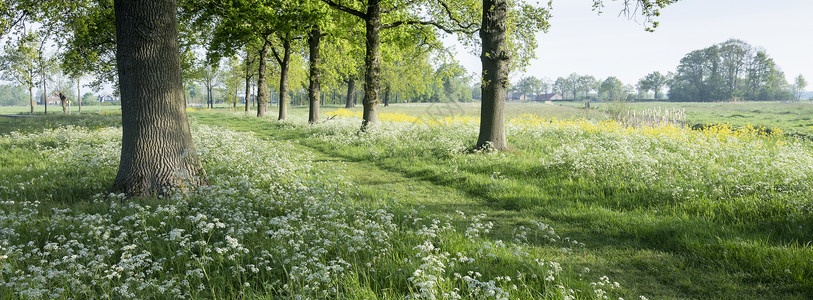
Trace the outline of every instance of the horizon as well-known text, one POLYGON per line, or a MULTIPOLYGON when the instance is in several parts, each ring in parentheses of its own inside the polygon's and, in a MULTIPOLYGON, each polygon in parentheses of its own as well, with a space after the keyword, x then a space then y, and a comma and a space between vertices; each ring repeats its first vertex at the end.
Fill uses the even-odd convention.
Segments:
MULTIPOLYGON (((550 28, 546 34, 541 32, 536 35, 539 46, 535 51, 536 55, 524 72, 512 71, 510 76, 512 83, 527 75, 554 80, 575 73, 582 75, 592 75, 601 80, 613 75, 626 84, 636 84, 639 79, 652 72, 674 72, 682 58, 691 51, 703 49, 730 39, 739 39, 759 49, 764 49, 784 73, 790 85, 800 73, 810 82, 813 78, 813 58, 808 54, 813 47, 813 39, 805 38, 813 29, 813 24, 804 22, 805 17, 813 17, 813 1, 795 0, 779 0, 766 5, 763 1, 749 0, 742 1, 732 0, 705 1, 685 0, 672 4, 661 10, 661 16, 654 20, 660 23, 654 32, 646 32, 642 17, 630 18, 618 14, 622 5, 609 1, 600 15, 591 8, 592 0, 573 0, 569 1, 554 1, 550 28)), ((479 58, 448 37, 444 42, 455 50, 455 59, 477 78, 481 70, 479 58)))

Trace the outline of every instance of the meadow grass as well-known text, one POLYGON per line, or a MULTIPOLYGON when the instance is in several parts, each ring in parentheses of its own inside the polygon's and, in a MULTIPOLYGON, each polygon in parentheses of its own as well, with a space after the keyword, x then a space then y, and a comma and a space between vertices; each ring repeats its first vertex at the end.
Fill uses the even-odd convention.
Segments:
MULTIPOLYGON (((517 219, 542 220, 590 248, 585 255, 602 263, 591 264, 592 269, 611 271, 626 283, 663 297, 714 298, 750 298, 779 291, 786 297, 809 298, 811 267, 811 190, 808 182, 813 164, 809 144, 756 130, 717 127, 701 132, 669 126, 658 128, 629 128, 613 122, 527 118, 515 120, 508 130, 513 151, 505 153, 467 154, 476 137, 476 123, 464 117, 457 123, 444 125, 435 118, 420 121, 409 115, 387 114, 382 111, 383 128, 375 134, 355 134, 358 118, 341 116, 314 127, 292 122, 267 122, 236 116, 229 120, 220 115, 198 115, 200 122, 214 122, 297 142, 331 155, 357 162, 368 162, 386 170, 460 191, 491 215, 509 215, 497 223, 505 233, 522 222, 517 219)), ((573 264, 585 264, 584 260, 569 258, 573 264)), ((352 112, 340 111, 336 115, 350 116, 352 112)))
MULTIPOLYGON (((745 126, 749 124, 755 127, 779 128, 791 134, 809 138, 813 135, 813 105, 808 101, 796 102, 715 102, 711 103, 693 102, 636 102, 624 103, 625 108, 631 111, 640 112, 650 110, 654 108, 667 109, 671 110, 675 109, 686 110, 686 123, 690 125, 705 124, 730 124, 734 126, 745 126)), ((604 102, 602 103, 594 103, 593 108, 602 111, 607 111, 611 107, 610 103, 604 102)), ((571 103, 561 103, 565 106, 574 108, 584 106, 580 103, 575 102, 571 103)))
MULTIPOLYGON (((510 240, 494 239, 487 216, 461 211, 434 215, 411 203, 401 203, 384 191, 358 186, 346 178, 346 164, 321 157, 294 142, 268 140, 223 128, 192 124, 195 141, 209 175, 210 185, 196 190, 182 184, 171 187, 161 199, 124 199, 123 195, 107 193, 117 165, 121 131, 117 126, 95 127, 68 125, 28 133, 12 132, 0 137, 3 176, 0 185, 0 299, 81 298, 243 298, 462 299, 548 298, 561 299, 589 299, 634 294, 609 278, 563 267, 552 259, 570 255, 579 245, 557 235, 549 226, 533 219, 514 229, 510 240)), ((103 115, 72 116, 77 125, 104 121, 103 115)), ((37 116, 41 124, 54 123, 53 116, 37 116)))
MULTIPOLYGON (((121 111, 121 106, 117 105, 112 105, 109 103, 104 103, 99 106, 97 101, 92 103, 83 105, 81 114, 92 113, 121 111)), ((30 106, 0 106, 0 115, 26 115, 30 113, 30 106)), ((63 114, 61 105, 48 105, 48 114, 63 114)), ((35 114, 44 114, 46 108, 42 105, 37 105, 34 107, 35 114)), ((70 109, 70 114, 79 114, 78 108, 76 105, 72 105, 70 109)))
POLYGON ((809 143, 762 131, 717 127, 699 132, 677 127, 631 128, 614 122, 567 117, 581 109, 557 108, 555 113, 515 116, 508 127, 511 152, 471 152, 478 126, 471 114, 448 115, 405 112, 395 105, 381 111, 382 127, 372 133, 358 134, 359 121, 352 111, 327 109, 329 121, 309 127, 302 109, 293 108, 291 121, 281 122, 246 114, 204 110, 191 112, 195 141, 212 184, 199 190, 176 185, 165 199, 126 199, 107 193, 115 172, 120 131, 112 116, 97 115, 33 117, 23 133, 13 132, 14 123, 1 123, 0 241, 0 295, 6 298, 190 298, 281 298, 434 299, 547 298, 554 299, 655 298, 812 298, 813 200, 809 179, 813 173, 813 152, 809 143))

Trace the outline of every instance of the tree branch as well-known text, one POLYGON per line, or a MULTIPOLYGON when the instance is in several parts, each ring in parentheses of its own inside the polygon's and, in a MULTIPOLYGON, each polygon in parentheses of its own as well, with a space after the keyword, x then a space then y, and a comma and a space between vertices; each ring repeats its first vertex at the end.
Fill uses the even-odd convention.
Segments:
POLYGON ((276 50, 276 46, 272 44, 270 47, 272 51, 272 53, 274 57, 281 66, 282 64, 282 60, 281 58, 276 50))
POLYGON ((452 11, 448 5, 442 0, 438 0, 438 2, 444 9, 447 15, 455 24, 463 30, 459 31, 469 34, 472 34, 480 30, 477 23, 471 23, 463 26, 463 22, 454 17, 452 11))
POLYGON ((474 34, 480 30, 480 28, 473 29, 469 29, 459 28, 461 29, 450 28, 438 23, 433 21, 411 20, 407 20, 405 21, 398 21, 391 23, 382 25, 381 29, 389 29, 397 27, 404 25, 430 25, 435 27, 449 34, 456 33, 474 34))
POLYGON ((332 0, 322 0, 322 3, 323 2, 334 8, 348 13, 356 16, 362 19, 366 19, 366 14, 362 12, 348 7, 335 2, 332 0))

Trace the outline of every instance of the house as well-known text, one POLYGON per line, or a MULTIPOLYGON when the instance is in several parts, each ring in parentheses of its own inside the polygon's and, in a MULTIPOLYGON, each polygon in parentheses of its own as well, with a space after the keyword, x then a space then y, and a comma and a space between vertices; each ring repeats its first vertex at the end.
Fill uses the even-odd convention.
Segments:
POLYGON ((515 93, 508 93, 507 97, 507 100, 512 101, 523 101, 527 100, 527 98, 525 94, 515 93))
POLYGON ((555 93, 551 94, 543 94, 537 95, 536 100, 539 101, 545 101, 562 100, 563 98, 562 96, 555 93))
POLYGON ((61 105, 61 100, 57 94, 51 94, 47 99, 47 104, 50 105, 61 105))

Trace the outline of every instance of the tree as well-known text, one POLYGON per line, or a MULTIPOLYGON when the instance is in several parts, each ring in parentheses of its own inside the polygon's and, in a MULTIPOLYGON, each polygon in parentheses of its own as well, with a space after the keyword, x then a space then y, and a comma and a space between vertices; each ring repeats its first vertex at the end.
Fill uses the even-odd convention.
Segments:
POLYGON ((47 99, 49 95, 47 87, 47 82, 52 68, 56 67, 56 60, 45 52, 45 46, 49 40, 50 32, 47 30, 35 36, 39 38, 37 40, 37 51, 36 62, 40 73, 42 102, 44 106, 44 114, 48 114, 48 103, 47 99))
POLYGON ((731 40, 703 49, 692 51, 681 59, 677 72, 669 84, 670 93, 669 98, 675 101, 716 101, 733 99, 758 100, 789 100, 793 97, 783 73, 778 68, 773 60, 762 50, 756 50, 746 43, 738 40, 731 40))
MULTIPOLYGON (((409 3, 397 3, 402 5, 401 7, 381 0, 376 0, 360 1, 360 3, 346 4, 339 1, 327 0, 322 1, 336 9, 342 11, 360 19, 365 25, 366 48, 365 63, 365 93, 363 103, 363 118, 361 130, 364 131, 369 127, 374 127, 378 124, 377 113, 378 95, 380 91, 380 67, 381 61, 380 46, 381 42, 380 37, 380 33, 385 24, 382 24, 383 17, 391 12, 396 12, 403 11, 409 3), (392 5, 389 7, 383 7, 382 3, 392 5)), ((387 28, 391 26, 399 26, 394 23, 386 24, 387 28)))
POLYGON ((482 93, 481 122, 476 148, 489 148, 499 150, 507 149, 507 145, 504 127, 504 109, 508 80, 510 60, 506 38, 506 28, 508 24, 508 4, 506 0, 483 0, 482 26, 480 30, 482 53, 480 57, 482 66, 482 93))
POLYGON ((252 98, 252 88, 251 80, 255 74, 254 72, 256 69, 255 62, 256 64, 258 59, 256 55, 255 57, 256 50, 251 49, 252 45, 247 43, 244 47, 245 47, 245 58, 243 59, 243 63, 242 70, 245 77, 245 108, 244 110, 247 114, 249 111, 249 106, 250 98, 252 98))
POLYGON ((130 196, 151 196, 164 193, 164 188, 174 185, 187 184, 195 185, 205 183, 205 173, 195 150, 190 132, 184 103, 177 35, 176 4, 175 0, 117 0, 115 4, 115 10, 118 70, 122 104, 122 147, 119 169, 112 189, 130 196))
POLYGON ((86 75, 93 80, 86 85, 98 90, 105 83, 116 85, 117 76, 115 50, 116 45, 113 0, 97 0, 95 1, 43 1, 56 5, 47 12, 50 16, 60 16, 51 21, 51 27, 55 32, 57 42, 63 49, 59 56, 61 67, 65 73, 74 78, 81 78, 86 75))
POLYGON ((219 81, 223 83, 222 88, 222 94, 225 103, 231 104, 233 109, 236 110, 239 99, 238 94, 240 90, 242 81, 244 78, 241 68, 242 65, 240 60, 236 55, 227 59, 224 65, 224 71, 219 73, 220 77, 219 81))
POLYGON ((36 0, 5 0, 0 3, 0 38, 3 37, 14 29, 25 28, 25 22, 30 19, 35 17, 42 3, 36 0))
POLYGON ((471 14, 471 9, 477 1, 456 1, 448 3, 444 0, 420 1, 385 0, 349 1, 333 0, 321 0, 333 8, 346 13, 359 19, 365 26, 365 43, 366 47, 365 62, 365 80, 364 84, 363 117, 361 131, 365 131, 369 128, 373 128, 378 125, 377 106, 379 102, 381 62, 381 32, 385 29, 392 29, 407 25, 419 27, 418 33, 426 37, 435 37, 434 31, 426 27, 430 25, 450 33, 455 32, 463 32, 471 36, 475 31, 476 23, 469 22, 477 16, 471 14), (421 19, 421 16, 431 18, 428 20, 421 19))
POLYGON ((219 71, 219 62, 212 62, 204 66, 199 69, 199 78, 204 86, 206 90, 206 100, 207 108, 214 108, 214 98, 213 91, 215 86, 219 84, 219 80, 222 72, 219 71))
POLYGON ((48 74, 52 82, 54 92, 50 94, 57 96, 60 100, 62 108, 63 114, 67 114, 71 112, 68 109, 68 102, 72 99, 78 98, 78 95, 76 96, 71 95, 70 92, 72 89, 72 79, 66 74, 63 71, 58 64, 54 64, 48 69, 48 74))
POLYGON ((551 80, 547 78, 540 78, 542 79, 538 79, 537 84, 532 87, 534 87, 533 92, 536 95, 547 94, 550 92, 552 84, 551 80))
POLYGON ((567 97, 566 91, 567 93, 570 89, 571 91, 570 85, 570 81, 563 77, 558 77, 553 84, 553 91, 562 95, 563 99, 567 97))
POLYGON ((524 77, 517 82, 514 86, 514 92, 518 92, 524 96, 531 94, 535 94, 538 95, 540 90, 543 90, 542 86, 543 84, 541 80, 533 76, 527 76, 529 77, 524 77))
POLYGON ((579 78, 576 81, 577 90, 582 92, 583 98, 590 99, 590 92, 596 89, 599 84, 594 76, 590 75, 585 75, 577 77, 579 78))
POLYGON ((566 78, 567 82, 566 87, 568 87, 572 95, 572 99, 574 100, 578 100, 578 93, 581 89, 582 91, 581 82, 582 76, 577 74, 578 73, 572 73, 566 78))
POLYGON ((0 106, 11 106, 24 105, 29 101, 28 97, 27 92, 25 88, 21 86, 9 85, 4 85, 0 84, 0 106))
POLYGON ((799 74, 795 79, 795 85, 794 85, 796 92, 796 100, 798 101, 802 98, 802 93, 804 93, 805 89, 806 88, 808 83, 807 82, 803 75, 799 74))
POLYGON ((624 89, 624 85, 617 77, 611 76, 606 79, 602 82, 598 91, 599 97, 605 100, 622 100, 626 98, 626 94, 624 89))
POLYGON ((37 32, 24 32, 17 41, 12 43, 10 39, 8 44, 4 46, 3 56, 0 56, 0 70, 2 70, 2 78, 13 81, 29 90, 30 113, 34 115, 34 109, 35 103, 33 93, 33 88, 38 80, 37 77, 37 36, 37 32))
POLYGON ((638 82, 642 91, 653 91, 654 95, 654 99, 659 99, 660 92, 663 87, 667 86, 669 82, 669 78, 657 71, 647 75, 638 82))
POLYGON ((320 113, 321 75, 321 52, 320 54, 321 41, 323 34, 319 26, 312 28, 308 35, 309 63, 309 86, 308 90, 309 102, 309 124, 319 123, 320 113))
MULTIPOLYGON (((509 7, 507 0, 483 0, 482 5, 482 19, 480 30, 480 35, 482 46, 481 61, 483 65, 482 79, 483 83, 480 133, 476 147, 480 148, 489 145, 498 150, 507 148, 504 131, 504 111, 505 91, 508 85, 508 79, 509 65, 512 59, 510 53, 515 53, 514 62, 518 66, 524 65, 533 54, 536 43, 533 33, 540 30, 547 30, 550 13, 547 8, 540 8, 525 4, 509 7), (509 28, 516 38, 510 43, 506 43, 506 34, 509 28), (508 45, 520 46, 512 49, 508 45), (524 53, 528 56, 517 55, 524 53)), ((634 11, 639 12, 646 17, 647 25, 652 24, 646 30, 653 30, 659 23, 650 20, 660 14, 659 9, 678 0, 638 0, 634 2, 639 6, 634 11)), ((603 0, 594 0, 594 9, 600 11, 603 6, 603 0)), ((630 14, 630 1, 624 1, 624 12, 630 14)))
POLYGON ((287 108, 289 100, 288 97, 288 82, 293 43, 295 39, 290 32, 286 33, 278 33, 275 35, 278 39, 281 45, 281 50, 277 52, 277 47, 272 43, 271 49, 274 57, 280 67, 279 90, 279 111, 278 120, 285 120, 287 117, 287 108))

